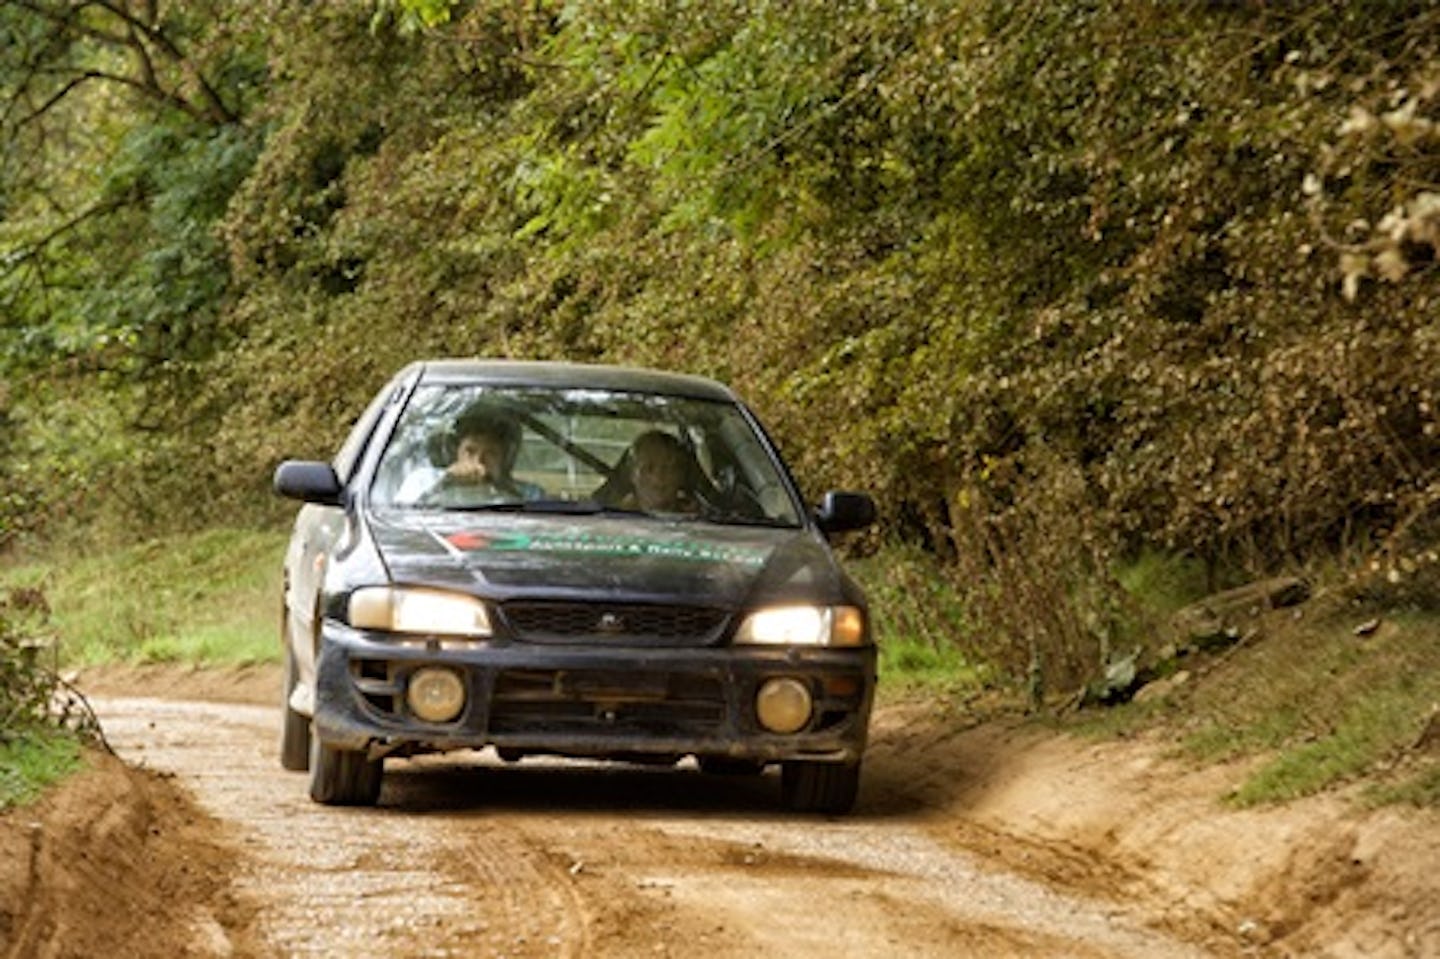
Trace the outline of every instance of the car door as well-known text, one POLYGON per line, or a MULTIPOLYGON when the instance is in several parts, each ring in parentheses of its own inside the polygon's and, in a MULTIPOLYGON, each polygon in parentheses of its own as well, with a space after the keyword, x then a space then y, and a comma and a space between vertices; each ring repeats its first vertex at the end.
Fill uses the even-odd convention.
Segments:
POLYGON ((285 640, 289 655, 293 655, 297 680, 296 693, 302 700, 291 704, 297 711, 308 715, 314 710, 309 698, 313 683, 320 612, 320 599, 328 562, 347 525, 346 511, 354 506, 357 499, 356 483, 372 439, 384 431, 377 429, 388 412, 402 403, 415 376, 407 371, 399 376, 378 393, 356 423, 331 463, 343 488, 340 505, 307 504, 301 507, 295 521, 284 567, 285 640))

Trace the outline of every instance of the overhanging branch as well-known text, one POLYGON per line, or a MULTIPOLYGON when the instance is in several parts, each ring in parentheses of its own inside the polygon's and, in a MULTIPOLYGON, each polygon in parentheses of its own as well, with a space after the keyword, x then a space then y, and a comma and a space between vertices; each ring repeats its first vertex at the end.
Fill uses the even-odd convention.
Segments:
MULTIPOLYGON (((90 0, 74 5, 54 6, 33 0, 0 0, 0 6, 11 6, 28 12, 53 24, 58 32, 131 52, 135 56, 139 77, 123 77, 101 71, 85 70, 78 80, 99 79, 120 81, 202 121, 217 124, 235 123, 240 118, 228 106, 199 69, 163 30, 132 13, 125 5, 106 0, 90 0), (197 97, 189 99, 177 90, 166 89, 157 77, 152 50, 176 66, 194 88, 197 97), (95 8, 115 19, 120 30, 114 31, 82 22, 79 15, 85 8, 95 8)), ((78 84, 69 84, 53 102, 57 102, 78 84)), ((54 104, 49 102, 45 107, 31 114, 32 118, 54 104)), ((147 4, 147 11, 153 16, 153 6, 147 4)))
POLYGON ((141 202, 146 198, 146 194, 139 190, 133 190, 128 194, 96 204, 57 226, 27 247, 0 272, 0 279, 8 278, 29 263, 37 261, 49 245, 90 220, 141 202))

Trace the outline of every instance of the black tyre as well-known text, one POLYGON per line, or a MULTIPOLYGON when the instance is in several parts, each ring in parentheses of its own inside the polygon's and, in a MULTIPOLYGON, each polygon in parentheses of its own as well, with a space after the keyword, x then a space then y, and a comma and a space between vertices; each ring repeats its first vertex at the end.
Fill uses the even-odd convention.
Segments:
POLYGON ((328 805, 373 805, 378 801, 383 777, 383 760, 370 760, 364 752, 339 749, 326 745, 312 734, 309 765, 310 773, 310 796, 316 802, 328 805))
POLYGON ((280 761, 282 768, 292 771, 304 771, 309 768, 310 748, 310 719, 290 708, 290 697, 298 680, 293 653, 287 646, 284 665, 282 688, 282 725, 280 743, 280 761))
POLYGON ((724 756, 702 756, 697 758, 700 770, 704 773, 711 775, 737 777, 761 775, 765 767, 764 761, 724 756))
POLYGON ((831 763, 800 761, 782 763, 781 791, 783 804, 793 811, 841 814, 850 811, 857 797, 860 777, 860 763, 831 763))

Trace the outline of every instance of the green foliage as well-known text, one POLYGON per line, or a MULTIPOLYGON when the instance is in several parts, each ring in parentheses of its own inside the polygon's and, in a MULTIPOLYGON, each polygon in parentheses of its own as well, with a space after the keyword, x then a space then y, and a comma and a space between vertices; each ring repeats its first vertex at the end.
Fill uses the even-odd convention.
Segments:
POLYGON ((1148 549, 1119 564, 1115 572, 1117 582, 1128 594, 1159 614, 1169 615, 1209 594, 1234 584, 1216 582, 1203 563, 1194 557, 1148 549))
POLYGON ((872 632, 879 650, 881 683, 887 689, 920 689, 950 694, 981 689, 991 678, 976 650, 984 647, 973 639, 975 627, 967 621, 960 593, 931 559, 912 546, 894 543, 850 564, 851 571, 865 590, 871 605, 872 632))
POLYGON ((975 665, 958 645, 932 645, 905 636, 881 642, 879 650, 879 673, 882 678, 880 688, 883 694, 923 692, 946 698, 963 697, 977 693, 988 685, 988 671, 975 665))
POLYGON ((1434 763, 1413 776, 1396 783, 1375 784, 1367 790, 1367 796, 1374 804, 1381 805, 1395 803, 1405 803, 1419 807, 1427 807, 1440 809, 1440 763, 1434 763))
POLYGON ((56 688, 53 647, 40 632, 47 610, 43 592, 34 588, 6 590, 0 597, 0 745, 47 724, 51 714, 51 700, 56 688))
POLYGON ((1358 700, 1342 714, 1333 732, 1288 750, 1267 764, 1230 797, 1239 805, 1252 805, 1259 802, 1290 799, 1312 794, 1336 782, 1354 778, 1373 767, 1378 759, 1405 745, 1405 733, 1413 739, 1412 704, 1407 698, 1395 698, 1389 690, 1379 690, 1375 694, 1358 700))
POLYGON ((372 28, 377 29, 384 25, 388 17, 397 17, 396 22, 401 32, 412 33, 420 29, 434 27, 450 22, 459 0, 377 0, 375 14, 372 20, 372 28))
POLYGON ((65 776, 79 765, 81 738, 95 731, 88 716, 72 716, 70 706, 56 705, 60 685, 55 670, 55 645, 48 629, 48 607, 44 591, 34 587, 0 587, 0 811, 32 800, 48 784, 65 776))
POLYGON ((1238 806, 1253 806, 1285 801, 1360 783, 1359 798, 1371 804, 1440 805, 1440 753, 1435 749, 1440 740, 1439 622, 1432 611, 1379 617, 1377 630, 1358 636, 1354 625, 1372 618, 1376 608, 1332 598, 1277 612, 1255 623, 1260 635, 1217 658, 1188 663, 1191 679, 1160 696, 1106 710, 1057 715, 1056 724, 1090 736, 1130 736, 1146 728, 1177 739, 1177 757, 1205 764, 1242 761, 1251 772, 1224 799, 1238 806))
MULTIPOLYGON (((79 517, 112 522, 134 503, 154 501, 144 482, 157 471, 174 472, 167 445, 213 429, 192 402, 200 368, 234 343, 220 316, 231 292, 228 256, 216 227, 260 150, 263 130, 239 122, 264 86, 263 39, 254 20, 228 6, 200 1, 165 8, 59 2, 4 6, 0 26, 17 42, 0 69, 0 94, 8 106, 0 117, 0 178, 8 184, 0 220, 0 372, 9 388, 0 402, 10 433, 0 468, 16 481, 0 506, 0 542, 49 526, 56 529, 79 517)), ((194 487, 137 515, 141 523, 175 511, 175 503, 194 498, 194 487)))
MULTIPOLYGON (((1110 573, 1132 556, 1184 554, 1208 570, 1241 574, 1311 563, 1318 553, 1371 550, 1433 506, 1440 484, 1435 385, 1440 96, 1437 4, 1358 0, 1337 4, 978 3, 607 0, 586 4, 384 0, 362 5, 224 5, 184 0, 165 23, 184 59, 164 62, 160 88, 122 94, 87 82, 32 123, 6 126, 0 233, 0 367, 30 378, 0 401, 12 437, 0 440, 1 518, 13 538, 48 517, 99 519, 110 533, 274 519, 265 482, 280 457, 328 455, 372 391, 400 364, 422 355, 493 355, 617 361, 705 372, 731 381, 770 423, 806 489, 865 487, 882 502, 884 533, 932 556, 974 630, 961 636, 966 660, 994 662, 1003 681, 1068 694, 1153 639, 1149 614, 1110 573), (38 149, 40 128, 69 134, 66 150, 38 149)), ((70 70, 130 53, 50 27, 9 6, 0 21, 23 53, 0 80, 14 94, 32 61, 70 70)), ((47 94, 29 86, 18 101, 38 109, 47 94)))

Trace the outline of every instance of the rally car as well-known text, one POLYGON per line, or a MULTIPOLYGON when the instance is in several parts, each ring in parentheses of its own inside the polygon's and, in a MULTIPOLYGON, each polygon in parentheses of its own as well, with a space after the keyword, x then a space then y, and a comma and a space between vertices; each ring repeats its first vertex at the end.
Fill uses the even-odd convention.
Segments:
POLYGON ((611 366, 537 362, 444 360, 408 365, 374 398, 331 462, 286 460, 274 473, 277 493, 302 501, 284 563, 284 680, 280 760, 285 769, 308 770, 310 797, 324 804, 372 805, 379 800, 385 759, 433 751, 491 748, 504 761, 543 755, 670 763, 692 756, 705 773, 759 773, 778 763, 782 802, 796 810, 844 813, 856 800, 877 666, 865 597, 832 556, 828 537, 872 523, 876 508, 865 493, 829 492, 810 509, 755 415, 725 385, 701 377, 611 366))

